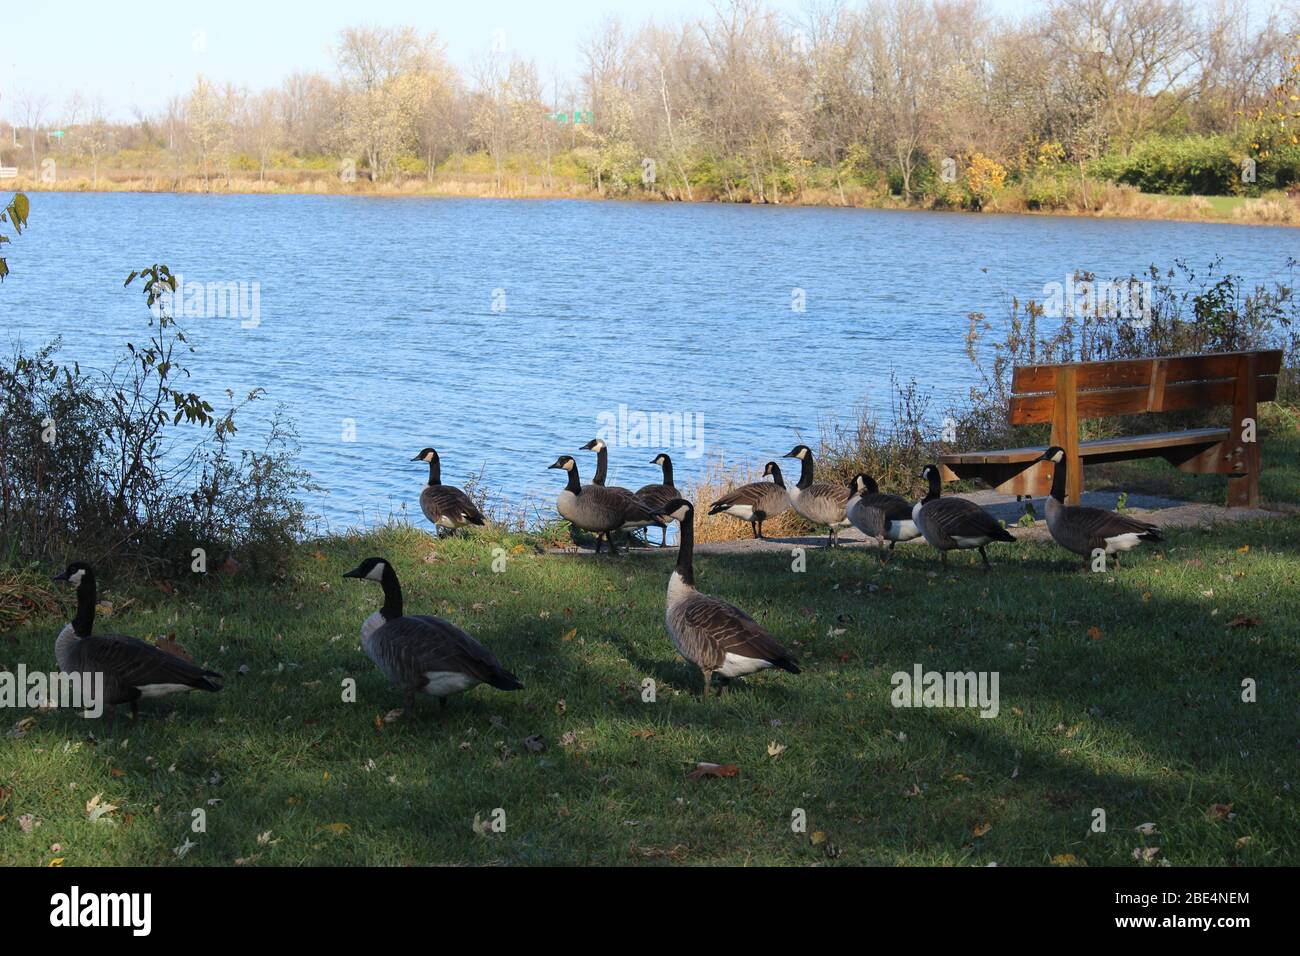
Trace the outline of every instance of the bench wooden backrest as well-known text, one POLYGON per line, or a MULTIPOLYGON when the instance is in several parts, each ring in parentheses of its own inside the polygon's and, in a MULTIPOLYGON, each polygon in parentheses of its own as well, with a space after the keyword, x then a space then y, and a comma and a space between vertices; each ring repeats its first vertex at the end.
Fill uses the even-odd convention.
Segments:
POLYGON ((1009 418, 1012 425, 1051 423, 1058 414, 1057 393, 1074 392, 1074 418, 1081 419, 1106 417, 1153 412, 1171 412, 1233 404, 1241 399, 1238 382, 1255 374, 1255 402, 1275 399, 1282 358, 1280 349, 1250 352, 1222 353, 1084 363, 1020 366, 1014 370, 1009 418))

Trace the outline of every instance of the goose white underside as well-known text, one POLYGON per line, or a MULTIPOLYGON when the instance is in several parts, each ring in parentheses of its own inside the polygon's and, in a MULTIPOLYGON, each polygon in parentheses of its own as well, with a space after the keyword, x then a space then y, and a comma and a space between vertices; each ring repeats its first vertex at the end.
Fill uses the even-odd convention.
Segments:
POLYGON ((742 677, 773 666, 772 662, 762 659, 758 659, 727 653, 722 667, 715 672, 729 678, 742 677))
POLYGON ((1119 552, 1126 552, 1138 546, 1142 542, 1139 533, 1131 532, 1111 537, 1105 539, 1107 555, 1119 552))
POLYGON ((158 683, 160 684, 141 685, 137 686, 142 698, 147 699, 160 697, 175 693, 186 692, 195 689, 188 685, 169 683, 158 683))
POLYGON ((753 507, 750 505, 733 505, 718 513, 727 515, 746 521, 753 520, 753 507))
POLYGON ((439 527, 449 529, 455 529, 468 523, 468 519, 465 515, 458 518, 454 516, 444 514, 439 516, 435 524, 439 527))
POLYGON ((478 679, 466 674, 458 672, 450 672, 433 671, 424 673, 427 681, 421 692, 431 696, 443 697, 463 692, 481 683, 478 679))
POLYGON ((913 520, 903 520, 901 521, 890 521, 885 536, 887 540, 902 542, 910 540, 920 536, 920 532, 913 520))
POLYGON ((968 536, 958 536, 953 538, 956 549, 975 549, 985 546, 993 541, 993 537, 987 536, 970 537, 968 536))

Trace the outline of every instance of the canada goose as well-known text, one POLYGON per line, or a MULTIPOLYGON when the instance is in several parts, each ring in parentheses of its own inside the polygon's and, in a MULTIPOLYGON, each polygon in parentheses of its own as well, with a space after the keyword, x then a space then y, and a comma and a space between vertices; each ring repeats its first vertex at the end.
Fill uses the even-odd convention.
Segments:
POLYGON ((677 564, 669 579, 666 601, 666 627, 675 647, 686 660, 699 668, 703 676, 702 697, 706 696, 714 672, 729 680, 775 666, 794 674, 800 673, 797 662, 777 640, 742 610, 720 599, 696 591, 693 571, 693 504, 680 498, 667 503, 663 513, 679 521, 680 529, 677 564))
POLYGON ((1046 506, 1046 521, 1052 537, 1062 547, 1083 557, 1083 571, 1089 571, 1091 558, 1098 550, 1115 557, 1119 566, 1119 554, 1135 548, 1143 541, 1158 542, 1162 540, 1161 533, 1155 525, 1107 510, 1093 507, 1071 506, 1065 504, 1067 463, 1064 450, 1058 446, 1049 447, 1039 460, 1054 462, 1052 491, 1046 506))
POLYGON ((870 476, 859 474, 849 484, 850 497, 846 507, 846 515, 851 524, 868 537, 877 539, 881 562, 888 560, 897 542, 911 540, 921 535, 912 516, 914 505, 899 495, 880 493, 876 481, 870 476), (889 540, 889 550, 885 550, 884 543, 889 540))
POLYGON ((485 520, 479 509, 461 489, 440 483, 440 460, 437 452, 432 448, 425 448, 411 460, 427 462, 429 466, 429 479, 420 496, 421 509, 427 518, 438 528, 455 529, 470 524, 481 526, 485 524, 485 520))
POLYGON ((382 607, 367 618, 361 626, 361 644, 365 652, 390 681, 405 692, 407 710, 413 712, 415 693, 420 692, 439 698, 441 707, 445 709, 448 696, 466 691, 482 683, 507 691, 522 690, 523 684, 503 667, 493 653, 456 625, 434 616, 405 616, 400 582, 391 564, 383 558, 370 557, 342 576, 380 583, 385 599, 382 607))
POLYGON ((968 500, 956 497, 941 498, 940 472, 935 464, 927 464, 919 476, 930 484, 928 494, 914 506, 912 514, 916 526, 929 544, 941 552, 943 566, 947 568, 947 551, 955 549, 978 549, 986 571, 991 568, 984 547, 994 541, 1016 541, 987 510, 968 500))
POLYGON ((800 479, 795 487, 787 489, 793 509, 811 523, 829 527, 828 546, 835 547, 838 543, 838 532, 849 525, 845 510, 850 493, 844 485, 814 481, 815 464, 812 452, 806 445, 798 445, 783 457, 800 459, 802 466, 800 479))
POLYGON ((130 702, 133 719, 138 716, 138 703, 141 698, 153 698, 194 689, 215 692, 222 688, 210 678, 220 678, 222 674, 201 668, 184 659, 134 637, 112 634, 93 634, 96 606, 96 584, 93 569, 85 562, 74 562, 53 580, 71 583, 77 591, 77 614, 62 630, 55 641, 55 655, 60 670, 65 674, 103 675, 103 704, 108 712, 110 733, 115 720, 115 707, 130 702))
POLYGON ((568 478, 566 488, 559 493, 556 510, 576 527, 597 534, 596 554, 600 552, 602 536, 609 545, 611 553, 618 553, 610 533, 631 526, 639 527, 651 524, 665 526, 663 519, 649 509, 630 492, 592 485, 582 486, 576 462, 571 456, 563 455, 547 468, 566 470, 568 478))
POLYGON ((777 463, 770 461, 764 467, 763 476, 772 478, 772 482, 754 482, 743 485, 731 491, 714 501, 709 510, 709 515, 724 514, 750 523, 753 536, 757 539, 763 539, 763 522, 791 509, 791 501, 785 485, 781 471, 777 463))
MULTIPOLYGON (((661 467, 663 479, 662 483, 646 485, 636 491, 636 497, 651 510, 658 512, 669 501, 682 496, 674 486, 673 464, 669 455, 661 453, 650 463, 661 467)), ((662 546, 666 546, 667 532, 667 523, 664 524, 662 546)))

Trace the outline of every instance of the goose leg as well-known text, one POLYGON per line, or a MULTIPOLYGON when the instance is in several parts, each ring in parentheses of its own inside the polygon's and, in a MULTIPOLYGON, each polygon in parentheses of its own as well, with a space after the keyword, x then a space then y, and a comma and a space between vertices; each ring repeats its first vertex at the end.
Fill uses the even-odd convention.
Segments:
MULTIPOLYGON (((883 537, 877 537, 878 549, 878 556, 879 560, 882 564, 888 561, 889 555, 885 548, 885 542, 883 537)), ((890 550, 892 550, 892 541, 890 545, 890 550)))
POLYGON ((984 570, 987 572, 992 569, 984 547, 980 547, 978 550, 983 562, 984 570))
POLYGON ((108 705, 107 709, 108 717, 108 723, 107 736, 112 736, 116 714, 116 709, 115 705, 108 705))
POLYGON ((600 554, 602 546, 602 539, 605 533, 602 532, 598 534, 596 541, 595 554, 600 554))
POLYGON ((943 550, 941 553, 941 561, 943 569, 946 571, 948 567, 947 551, 943 550))
POLYGON ((761 540, 764 539, 764 534, 763 525, 765 518, 759 517, 757 520, 757 538, 761 540))
POLYGON ((760 538, 757 522, 751 518, 750 522, 751 526, 751 534, 754 539, 760 538))
POLYGON ((703 677, 703 683, 701 691, 701 700, 706 700, 708 695, 709 688, 712 681, 713 671, 714 670, 701 666, 701 670, 703 677))
POLYGON ((131 701, 131 715, 133 724, 138 721, 139 715, 139 708, 138 699, 131 701))

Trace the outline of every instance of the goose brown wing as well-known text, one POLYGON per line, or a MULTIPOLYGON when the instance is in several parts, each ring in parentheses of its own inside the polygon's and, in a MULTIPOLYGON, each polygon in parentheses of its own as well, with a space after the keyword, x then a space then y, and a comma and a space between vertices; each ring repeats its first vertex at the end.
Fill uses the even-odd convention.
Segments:
POLYGON ((877 509, 882 512, 886 521, 898 521, 911 520, 913 504, 900 496, 891 494, 864 495, 861 499, 862 506, 877 509))
POLYGON ((436 523, 440 517, 447 516, 459 521, 479 525, 484 524, 484 518, 480 511, 470 498, 461 490, 453 486, 439 485, 426 485, 420 496, 422 510, 429 520, 436 523))
POLYGON ((772 483, 758 482, 743 485, 716 499, 711 508, 711 513, 715 513, 718 509, 735 505, 747 505, 752 507, 760 504, 768 488, 773 487, 772 483))
POLYGON ((1081 506, 1070 508, 1066 513, 1066 519, 1078 534, 1085 536, 1092 548, 1101 547, 1108 538, 1125 534, 1159 534, 1157 526, 1111 511, 1099 508, 1081 506))
POLYGON ((501 666, 493 654, 462 630, 449 622, 433 616, 408 616, 388 621, 372 638, 386 672, 403 683, 420 685, 428 672, 451 672, 467 674, 480 681, 488 681, 501 666))
POLYGON ((643 487, 636 492, 636 497, 652 510, 660 510, 669 502, 681 496, 677 489, 671 486, 662 484, 651 484, 643 487))
POLYGON ((929 506, 930 510, 929 518, 943 534, 951 538, 1006 534, 1005 530, 993 515, 983 508, 967 499, 952 497, 938 499, 929 506))
POLYGON ((728 653, 750 658, 766 660, 776 664, 794 664, 788 652, 778 641, 742 610, 718 598, 697 593, 687 604, 684 617, 694 641, 701 645, 701 650, 712 651, 701 659, 722 662, 728 653))
POLYGON ((77 669, 86 672, 99 672, 124 686, 137 687, 159 684, 177 684, 205 690, 218 690, 219 686, 208 678, 221 677, 217 672, 206 670, 176 655, 167 653, 139 639, 124 635, 96 634, 80 641, 77 646, 77 669))

